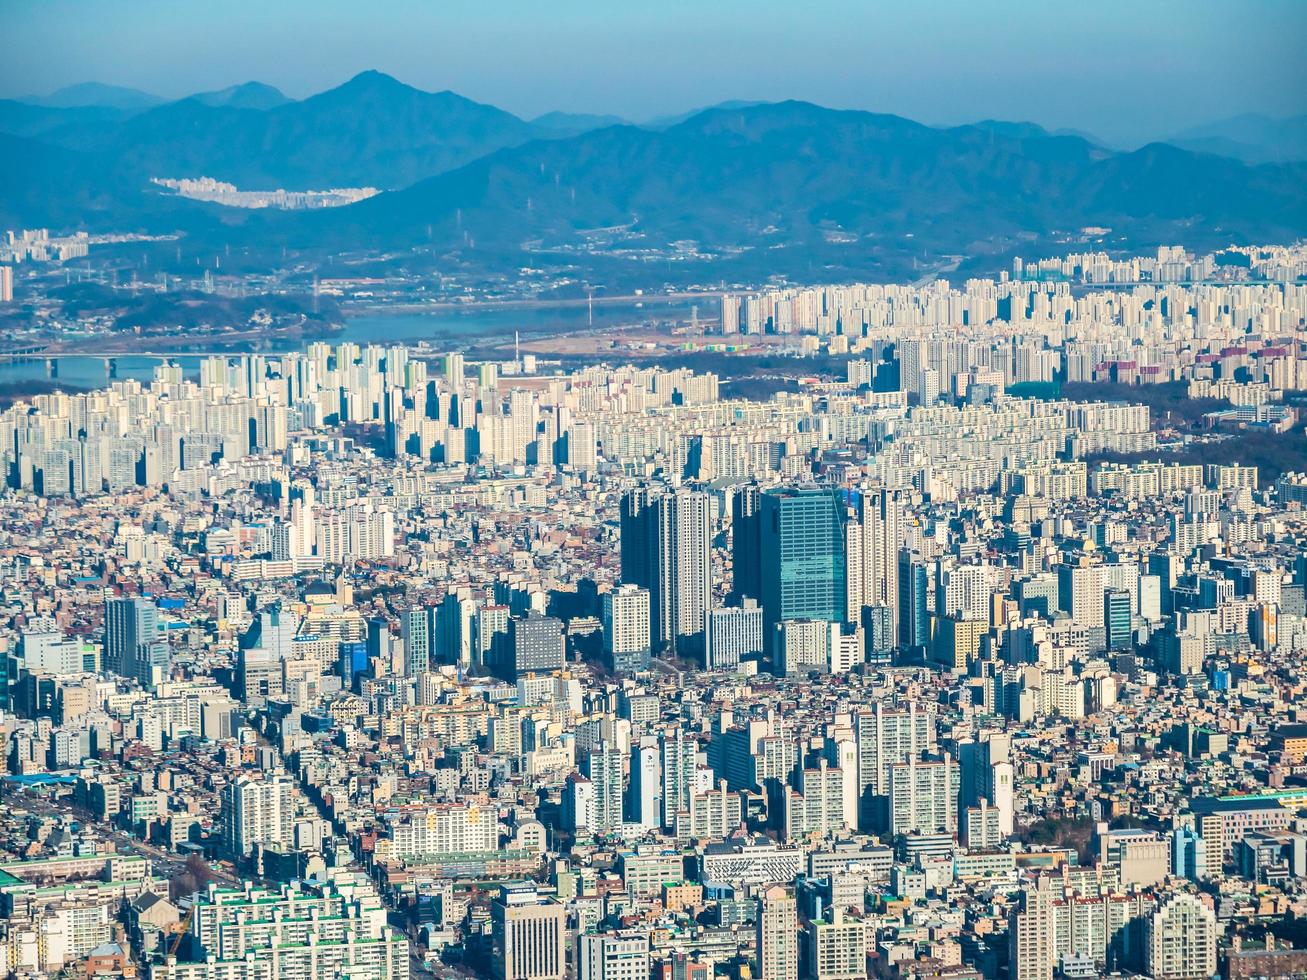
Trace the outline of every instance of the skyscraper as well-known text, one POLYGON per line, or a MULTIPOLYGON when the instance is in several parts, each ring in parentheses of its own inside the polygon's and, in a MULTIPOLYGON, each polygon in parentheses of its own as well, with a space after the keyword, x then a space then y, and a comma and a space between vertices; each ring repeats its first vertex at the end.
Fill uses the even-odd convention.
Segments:
POLYGON ((621 549, 622 583, 640 586, 649 591, 651 640, 656 647, 695 648, 701 646, 707 611, 711 606, 711 499, 704 493, 682 489, 672 491, 649 487, 629 492, 623 500, 621 510, 621 549))
POLYGON ((623 820, 624 780, 622 754, 608 741, 603 741, 595 750, 582 757, 580 767, 582 775, 589 779, 593 787, 594 807, 593 822, 589 829, 600 832, 609 832, 619 827, 623 820))
MULTIPOLYGON (((881 488, 862 493, 859 503, 859 514, 861 533, 861 576, 862 592, 861 605, 887 607, 891 610, 893 635, 898 635, 897 622, 899 611, 899 573, 898 562, 904 536, 904 499, 901 491, 881 488)), ((856 610, 849 610, 849 618, 857 620, 856 610)))
POLYGON ((617 672, 638 670, 648 665, 650 650, 650 598, 648 589, 628 584, 606 593, 602 596, 602 614, 604 654, 612 669, 617 672))
POLYGON ((1132 602, 1130 593, 1122 589, 1109 589, 1104 594, 1104 624, 1106 632, 1106 645, 1109 650, 1127 649, 1130 645, 1132 634, 1132 602))
POLYGON ((650 829, 661 825, 662 769, 659 739, 651 734, 640 738, 632 747, 627 812, 628 819, 650 829))
POLYGON ((478 607, 473 625, 475 633, 474 659, 477 663, 486 664, 497 638, 507 634, 511 617, 509 607, 502 605, 487 605, 478 607))
POLYGON ((401 634, 403 645, 406 672, 411 676, 427 671, 431 662, 431 611, 420 606, 401 613, 401 634))
POLYGON ((738 333, 740 328, 740 300, 738 296, 733 294, 724 294, 721 299, 721 313, 720 318, 721 334, 729 335, 738 333))
POLYGON ((894 835, 925 834, 956 834, 958 827, 958 792, 959 774, 957 764, 946 754, 941 760, 919 761, 914 757, 889 767, 888 792, 890 807, 889 831, 894 835))
POLYGON ((577 770, 566 776, 562 792, 561 809, 561 825, 567 830, 577 834, 593 831, 596 820, 596 794, 593 782, 577 770))
POLYGON ((764 636, 773 645, 777 623, 786 620, 821 620, 829 622, 844 622, 846 618, 845 508, 837 490, 823 487, 770 489, 761 498, 761 548, 764 636))
POLYGON ((565 432, 566 462, 573 471, 587 471, 595 469, 598 460, 595 427, 592 423, 573 423, 565 432))
POLYGON ((479 603, 464 591, 447 592, 440 605, 432 610, 429 645, 432 662, 450 663, 468 667, 473 661, 475 619, 479 603))
POLYGON ((798 976, 798 927, 796 898, 791 890, 778 884, 766 889, 760 897, 756 923, 756 954, 759 980, 791 980, 798 976))
POLYGON ((867 663, 888 664, 892 662, 893 652, 898 640, 894 611, 891 607, 879 605, 862 606, 861 622, 865 639, 865 659, 867 663))
POLYGON ((223 840, 229 854, 238 858, 247 857, 258 844, 275 850, 292 846, 292 829, 294 813, 291 779, 279 773, 258 777, 248 774, 240 776, 225 787, 222 800, 223 840))
POLYGON ((887 709, 879 702, 869 711, 860 712, 854 716, 854 735, 857 746, 857 770, 859 829, 872 831, 878 824, 879 799, 889 795, 889 767, 916 757, 935 744, 935 723, 933 713, 919 710, 914 702, 905 709, 887 709))
POLYGON ((443 374, 455 392, 461 391, 465 378, 465 362, 463 353, 453 352, 444 355, 443 364, 443 374))
POLYGON ((492 958, 492 975, 498 980, 562 980, 566 973, 565 948, 566 912, 562 905, 539 897, 534 886, 528 885, 505 886, 491 908, 492 958))
POLYGON ((105 635, 103 664, 106 671, 136 679, 146 686, 152 686, 163 680, 168 668, 169 648, 159 623, 158 608, 152 601, 144 598, 115 598, 107 601, 105 611, 105 635))
POLYGON ((959 810, 977 806, 982 800, 997 810, 1000 832, 1004 835, 1012 835, 1014 828, 1014 775, 1011 760, 1011 736, 1005 733, 989 732, 982 735, 979 741, 962 742, 959 746, 960 786, 959 810))
POLYGON ((500 634, 500 655, 496 659, 496 673, 509 680, 515 680, 524 675, 534 673, 547 673, 563 669, 565 662, 565 651, 562 622, 556 618, 533 612, 524 618, 510 620, 507 634, 500 634))
POLYGON ((1055 896, 1048 878, 1042 876, 1037 886, 1023 888, 1009 918, 1009 969, 1012 980, 1051 980, 1058 957, 1056 946, 1055 896))
POLYGON ((706 670, 734 670, 743 658, 763 653, 765 649, 763 633, 763 610, 753 598, 745 598, 743 607, 729 607, 710 610, 708 614, 705 641, 704 665, 706 670))
POLYGON ((925 647, 930 641, 928 602, 929 576, 925 563, 914 559, 908 551, 900 551, 898 561, 899 575, 898 598, 898 634, 900 644, 905 647, 919 649, 925 647))
POLYGON ((1062 565, 1058 567, 1058 608, 1067 613, 1076 625, 1089 628, 1103 627, 1104 595, 1101 566, 1085 565, 1062 565))
POLYGON ((678 813, 689 809, 695 769, 697 742, 686 737, 686 732, 679 726, 666 728, 659 733, 659 749, 660 753, 662 822, 663 826, 669 828, 673 827, 678 813))
POLYGON ((1198 980, 1216 974, 1217 962, 1216 950, 1217 928, 1215 913, 1197 896, 1181 892, 1169 898, 1145 919, 1145 945, 1148 974, 1158 980, 1198 980))
POLYGON ((753 484, 748 484, 738 489, 732 499, 732 545, 733 597, 735 602, 740 603, 746 598, 762 601, 761 554, 761 505, 759 488, 753 484))

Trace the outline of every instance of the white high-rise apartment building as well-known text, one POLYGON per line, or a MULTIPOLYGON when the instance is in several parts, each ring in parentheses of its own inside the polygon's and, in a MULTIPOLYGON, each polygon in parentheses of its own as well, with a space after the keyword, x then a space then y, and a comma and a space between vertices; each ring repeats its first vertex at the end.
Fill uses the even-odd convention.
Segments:
POLYGON ((348 559, 372 559, 393 556, 395 543, 394 514, 388 510, 374 510, 370 505, 352 507, 345 512, 330 512, 322 514, 316 522, 315 535, 315 548, 317 556, 326 564, 342 564, 348 559))
POLYGON ((893 835, 948 833, 956 833, 958 826, 957 804, 959 784, 959 772, 957 764, 946 754, 942 760, 923 762, 914 758, 889 767, 890 824, 893 835))
POLYGON ((1040 887, 1022 889, 1018 904, 1012 911, 1009 922, 1009 969, 1013 980, 1051 980, 1057 960, 1054 902, 1056 897, 1045 880, 1041 880, 1040 887))
POLYGON ((644 827, 653 828, 660 826, 662 815, 661 803, 662 785, 662 770, 659 740, 655 735, 642 736, 632 747, 627 812, 628 818, 644 827))
POLYGON ((807 922, 809 956, 808 975, 818 980, 861 980, 867 976, 867 925, 862 921, 846 917, 842 908, 836 907, 831 910, 829 919, 812 919, 807 922))
MULTIPOLYGON (((861 606, 885 606, 889 608, 892 621, 892 636, 898 637, 899 593, 899 553, 904 541, 905 501, 901 491, 881 488, 863 494, 860 505, 861 539, 860 558, 861 606)), ((858 622, 858 611, 850 608, 848 616, 851 621, 858 622)))
POLYGON ((649 939, 647 934, 633 933, 584 934, 579 937, 578 950, 579 980, 648 980, 650 973, 649 939))
POLYGON ((792 980, 797 977, 799 966, 797 904, 793 892, 786 887, 775 885, 766 889, 760 897, 756 925, 756 952, 759 980, 792 980))
POLYGON ((872 829, 869 823, 875 808, 866 806, 868 797, 889 795, 889 766, 917 756, 935 745, 935 716, 929 711, 919 710, 915 702, 902 709, 887 708, 878 702, 872 710, 858 713, 854 718, 854 732, 858 754, 857 774, 860 829, 872 829))
POLYGON ((402 811, 386 818, 388 835, 378 846, 379 850, 388 850, 391 857, 402 858, 432 857, 456 853, 495 851, 499 845, 495 808, 466 803, 432 805, 415 811, 402 811))
POLYGON ((787 620, 777 624, 777 635, 775 646, 778 663, 782 673, 787 676, 802 676, 812 672, 829 673, 832 669, 832 650, 840 644, 840 623, 812 620, 787 620))
POLYGON ((1196 896, 1182 892, 1168 899, 1145 920, 1145 944, 1147 960, 1147 973, 1158 980, 1197 980, 1215 975, 1217 967, 1216 943, 1217 927, 1215 913, 1196 896))
POLYGON ((848 829, 846 819, 845 774, 840 768, 832 767, 824 757, 817 768, 805 768, 799 773, 800 790, 790 789, 786 791, 784 803, 784 822, 787 838, 794 839, 812 834, 823 835, 848 829))
POLYGON ((350 530, 350 521, 345 515, 338 513, 324 513, 317 519, 314 531, 314 550, 325 564, 341 564, 349 552, 350 530))
POLYGON ((179 962, 172 956, 147 967, 149 980, 265 980, 269 978, 366 976, 378 980, 408 980, 410 959, 407 938, 387 925, 384 906, 365 878, 343 877, 339 880, 282 886, 275 892, 247 884, 244 889, 222 889, 214 885, 197 895, 189 930, 198 952, 197 960, 179 962))
POLYGON ((394 514, 387 510, 369 510, 361 512, 355 511, 350 530, 350 550, 353 557, 363 559, 390 557, 394 556, 395 536, 394 514))
POLYGON ((597 452, 596 429, 594 424, 587 422, 578 422, 571 425, 567 432, 567 464, 572 470, 588 471, 596 468, 598 460, 597 452))
POLYGON ((597 748, 581 758, 580 763, 581 774, 590 780, 593 790, 593 822, 587 825, 590 830, 606 832, 616 829, 623 821, 623 803, 625 786, 622 755, 613 744, 605 740, 597 748))
POLYGON ((968 621, 988 620, 990 613, 990 603, 995 581, 996 571, 992 566, 985 564, 965 564, 961 565, 947 565, 940 568, 937 577, 937 600, 942 615, 959 617, 968 621))
POLYGON ((616 660, 625 655, 645 653, 650 650, 650 619, 649 606, 650 598, 648 590, 628 583, 604 595, 602 605, 603 639, 605 652, 616 660))
POLYGON ((249 855, 257 845, 279 849, 291 846, 294 812, 292 782, 285 774, 275 773, 259 778, 248 774, 240 776, 226 787, 223 794, 223 837, 229 853, 241 857, 249 855))
POLYGON ((465 360, 463 354, 455 352, 445 354, 443 362, 443 374, 455 391, 461 391, 465 377, 465 360))
POLYGON ((666 829, 674 826, 677 814, 689 809, 693 790, 697 748, 697 742, 686 737, 686 731, 678 726, 671 726, 659 732, 658 736, 660 757, 662 824, 666 829))
POLYGON ((731 294, 726 294, 721 297, 721 334, 728 335, 739 333, 740 329, 740 302, 739 297, 731 294))
POLYGON ((727 790, 724 779, 718 788, 692 794, 688 815, 685 811, 678 815, 676 834, 678 838, 694 837, 699 840, 714 840, 724 838, 740 827, 742 815, 742 803, 740 795, 727 790))
POLYGON ((763 610, 753 598, 744 598, 742 607, 729 607, 710 610, 707 616, 705 666, 708 670, 728 670, 736 668, 744 657, 761 653, 764 649, 763 626, 763 610))
POLYGON ((1102 972, 1117 955, 1113 942, 1125 931, 1152 914, 1154 901, 1152 894, 1140 891, 1123 893, 1114 886, 1096 885, 1090 879, 1074 885, 1064 882, 1056 875, 1043 875, 1035 885, 1023 888, 1009 918, 1010 972, 1014 980, 1052 980, 1056 967, 1067 957, 1090 960, 1102 972))
POLYGON ((1104 593, 1102 566, 1066 566, 1058 567, 1058 596, 1059 608, 1066 612, 1077 626, 1089 628, 1104 626, 1104 593))

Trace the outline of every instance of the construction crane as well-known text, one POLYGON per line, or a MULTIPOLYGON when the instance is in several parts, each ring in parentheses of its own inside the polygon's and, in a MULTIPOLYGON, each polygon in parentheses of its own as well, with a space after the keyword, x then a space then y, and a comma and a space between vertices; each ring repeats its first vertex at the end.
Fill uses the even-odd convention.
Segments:
POLYGON ((169 947, 167 957, 175 957, 181 941, 185 934, 189 931, 194 914, 195 907, 193 903, 186 913, 174 938, 169 947))

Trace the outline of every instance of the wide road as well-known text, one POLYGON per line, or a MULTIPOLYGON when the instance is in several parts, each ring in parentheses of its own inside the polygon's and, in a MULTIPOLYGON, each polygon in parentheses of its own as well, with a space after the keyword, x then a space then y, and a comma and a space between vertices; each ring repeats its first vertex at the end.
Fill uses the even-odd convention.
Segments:
MULTIPOLYGON (((187 857, 140 840, 117 827, 95 820, 88 811, 61 801, 21 794, 10 794, 7 808, 27 811, 42 817, 67 817, 77 820, 80 824, 94 827, 98 836, 113 843, 117 853, 138 854, 150 858, 155 873, 170 880, 184 869, 187 857)), ((227 870, 215 868, 206 861, 211 877, 227 887, 241 887, 241 881, 227 870)))

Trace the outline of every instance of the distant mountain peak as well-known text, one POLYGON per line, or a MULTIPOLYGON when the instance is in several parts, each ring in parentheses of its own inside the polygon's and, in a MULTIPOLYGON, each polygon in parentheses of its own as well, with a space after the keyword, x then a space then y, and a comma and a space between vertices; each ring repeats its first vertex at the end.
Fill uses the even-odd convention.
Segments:
POLYGON ((97 107, 127 110, 136 110, 148 108, 161 104, 165 100, 151 93, 126 87, 94 82, 86 82, 63 87, 46 96, 32 96, 18 100, 29 104, 55 108, 97 107))
POLYGON ((550 133, 576 135, 597 129, 618 125, 630 125, 629 121, 619 116, 602 114, 577 113, 562 111, 552 111, 530 120, 532 126, 550 133))
POLYGON ((198 93, 191 98, 206 105, 265 110, 277 107, 292 101, 275 87, 258 81, 250 81, 211 92, 198 93))
POLYGON ((1188 128, 1173 136, 1167 141, 1193 151, 1237 158, 1251 163, 1307 161, 1307 114, 1278 118, 1255 113, 1244 114, 1188 128))
POLYGON ((656 117, 645 121, 642 125, 652 129, 665 129, 677 125, 697 116, 717 110, 733 110, 751 108, 770 103, 753 100, 727 100, 711 105, 698 107, 687 111, 656 117))
POLYGON ((418 92, 422 91, 386 73, 373 69, 369 69, 358 73, 345 82, 328 92, 354 91, 403 92, 418 92))
POLYGON ((143 111, 52 109, 0 101, 0 131, 42 139, 116 163, 116 168, 142 182, 152 176, 205 175, 251 190, 370 186, 396 188, 466 164, 493 151, 522 144, 545 135, 516 116, 449 92, 425 92, 377 71, 366 71, 330 90, 301 100, 289 100, 273 87, 260 82, 248 82, 178 100, 143 111))
POLYGON ((977 128, 993 132, 997 134, 1014 138, 1046 138, 1051 135, 1046 128, 1034 122, 1022 121, 1011 121, 991 119, 984 119, 970 125, 977 128))

